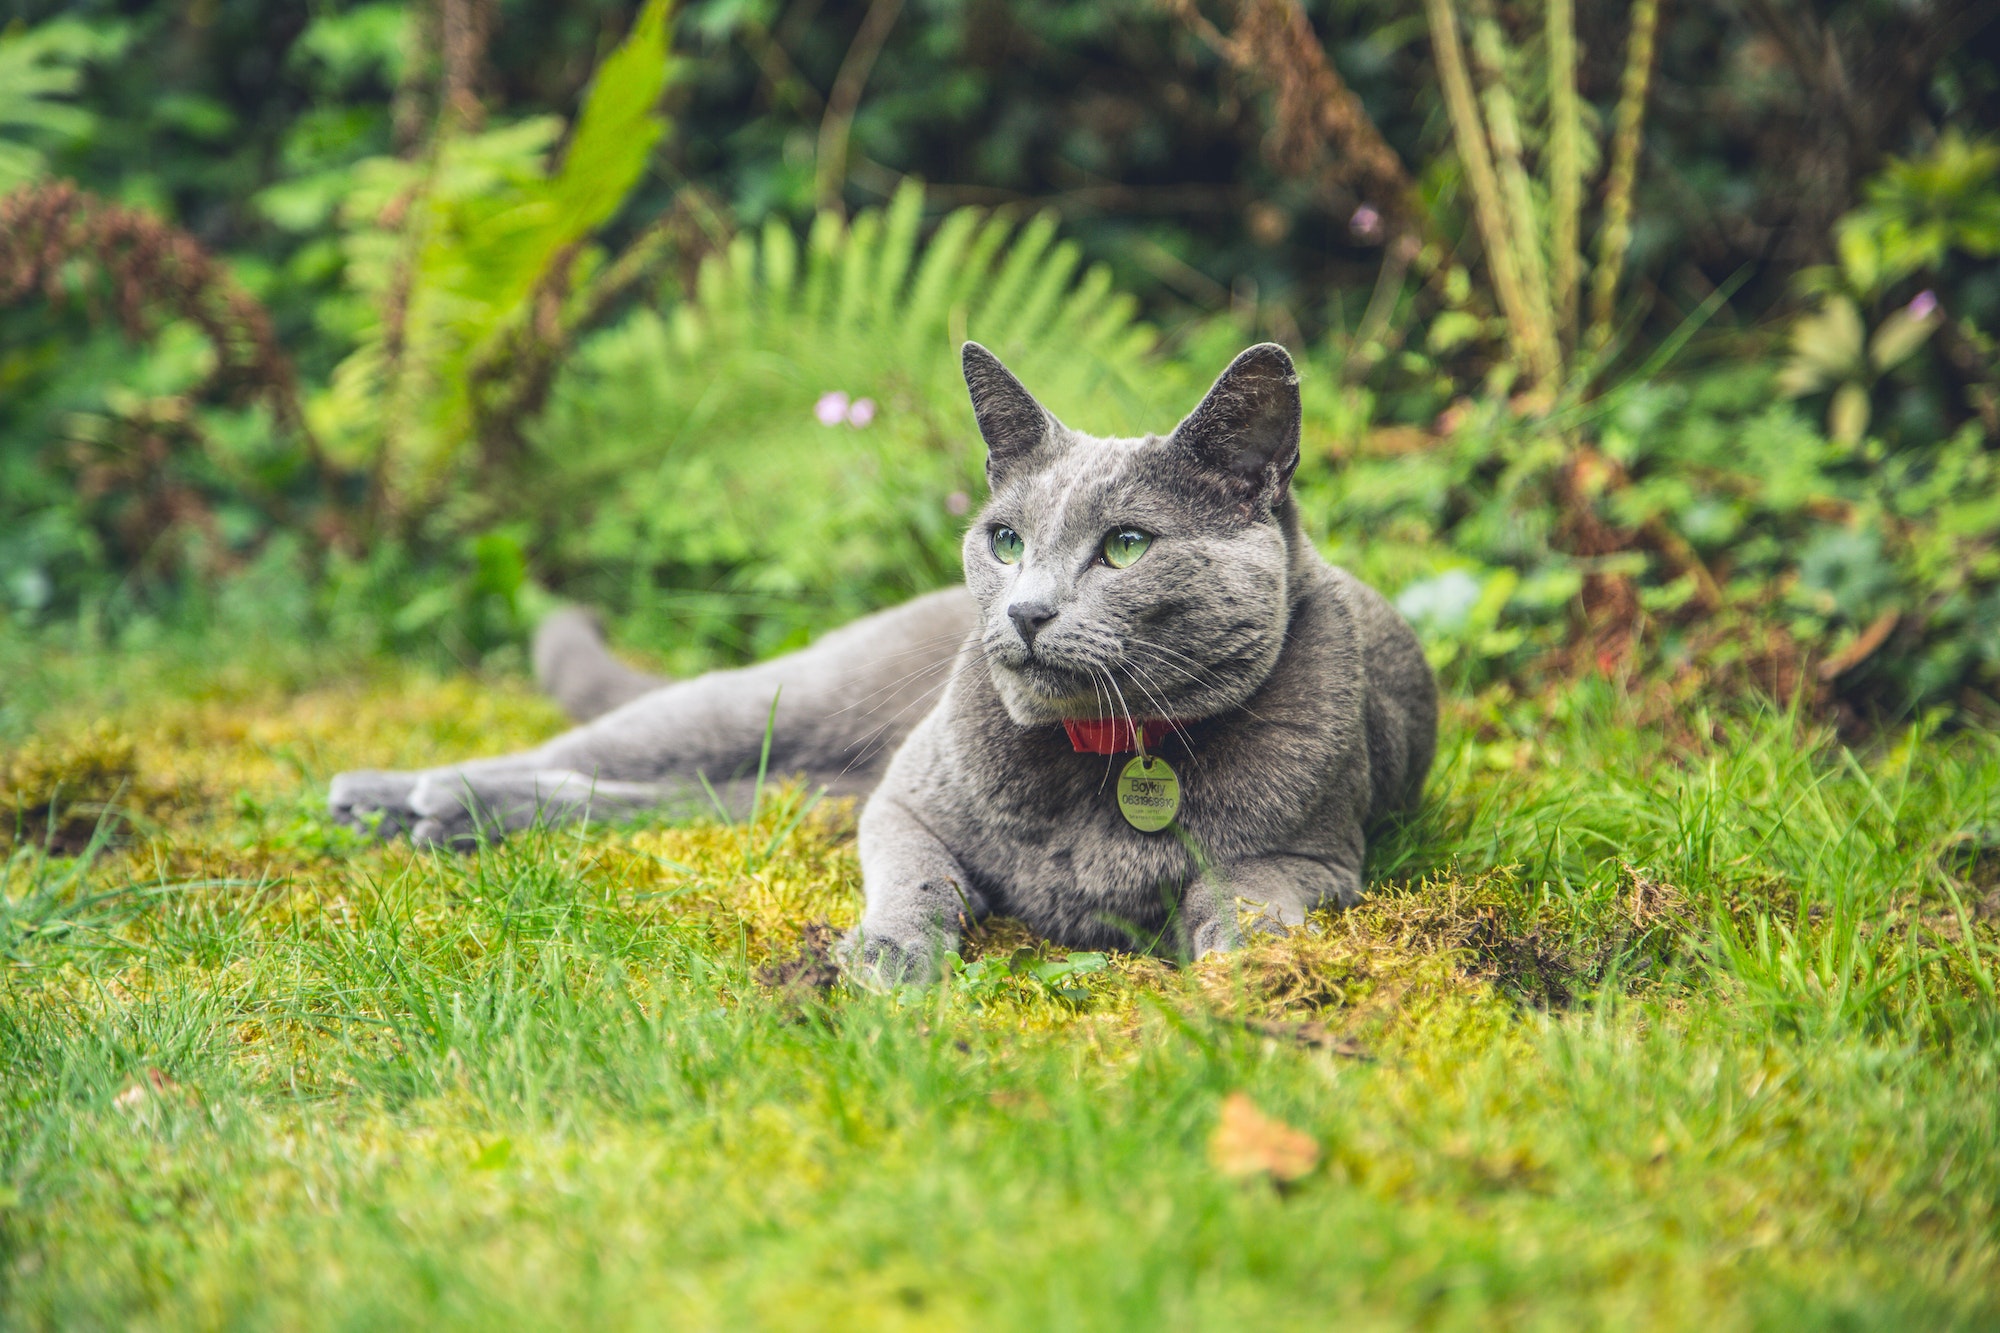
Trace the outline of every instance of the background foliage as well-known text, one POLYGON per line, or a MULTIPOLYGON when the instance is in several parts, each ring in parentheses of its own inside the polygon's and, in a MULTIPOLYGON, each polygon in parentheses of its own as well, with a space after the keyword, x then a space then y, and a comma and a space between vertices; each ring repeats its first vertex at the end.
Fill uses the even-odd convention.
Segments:
POLYGON ((1993 1327, 1999 1263, 1995 950, 2000 911, 2000 351, 2000 11, 1984 0, 1592 0, 645 0, 16 1, 0 28, 0 1325, 657 1325, 661 1309, 724 1327, 1293 1326, 1819 1328, 1993 1327), (604 608, 620 644, 678 672, 776 652, 859 612, 951 580, 983 467, 955 356, 968 335, 993 345, 1065 419, 1100 432, 1167 429, 1246 340, 1282 338, 1302 367, 1307 433, 1295 490, 1313 538, 1398 600, 1445 678, 1440 757, 1420 813, 1372 842, 1366 903, 1209 960, 1070 953, 1003 920, 980 925, 937 988, 878 996, 842 989, 825 947, 860 904, 851 811, 783 786, 752 820, 540 830, 460 858, 368 842, 325 816, 325 779, 362 763, 411 767, 530 744, 564 723, 522 680, 521 639, 555 597, 604 608))
POLYGON ((1851 720, 1939 705, 1986 709, 2000 672, 1990 454, 2000 430, 2000 25, 1973 0, 1709 7, 1136 0, 1081 6, 986 0, 738 0, 547 7, 491 0, 96 5, 21 5, 0 45, 0 589, 17 629, 140 636, 227 604, 306 634, 476 660, 511 647, 552 593, 606 607, 625 641, 681 670, 762 653, 954 575, 958 520, 978 496, 979 458, 950 353, 966 335, 992 342, 1066 418, 1099 430, 1164 429, 1241 341, 1278 336, 1308 367, 1309 437, 1299 494, 1328 549, 1392 591, 1463 682, 1638 668, 1675 686, 1805 687, 1851 720))

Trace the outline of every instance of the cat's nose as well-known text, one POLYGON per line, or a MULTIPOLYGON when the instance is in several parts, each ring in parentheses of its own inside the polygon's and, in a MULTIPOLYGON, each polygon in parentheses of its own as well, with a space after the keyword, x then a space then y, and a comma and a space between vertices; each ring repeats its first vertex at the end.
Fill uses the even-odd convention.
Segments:
POLYGON ((1025 601, 1010 605, 1007 612, 1024 642, 1031 648, 1036 635, 1057 615, 1056 609, 1042 601, 1025 601))

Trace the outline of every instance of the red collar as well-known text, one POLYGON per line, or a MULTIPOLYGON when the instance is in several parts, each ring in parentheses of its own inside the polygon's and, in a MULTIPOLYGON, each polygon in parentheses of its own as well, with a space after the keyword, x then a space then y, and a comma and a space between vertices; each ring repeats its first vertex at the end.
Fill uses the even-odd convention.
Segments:
MULTIPOLYGON (((1138 750, 1132 721, 1123 717, 1099 719, 1067 719, 1063 722, 1074 750, 1079 753, 1114 755, 1138 750)), ((1165 719, 1146 719, 1138 724, 1142 730, 1146 750, 1150 752, 1181 724, 1165 719)))

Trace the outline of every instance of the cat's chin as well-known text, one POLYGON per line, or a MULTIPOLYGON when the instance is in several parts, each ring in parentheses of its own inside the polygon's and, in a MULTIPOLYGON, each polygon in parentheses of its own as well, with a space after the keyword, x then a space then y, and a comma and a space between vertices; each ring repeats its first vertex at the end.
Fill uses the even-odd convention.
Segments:
POLYGON ((1012 720, 1021 726, 1038 726, 1075 718, 1096 716, 1102 708, 1101 698, 1088 676, 1032 662, 1017 666, 996 663, 991 663, 991 674, 1004 707, 1012 720))

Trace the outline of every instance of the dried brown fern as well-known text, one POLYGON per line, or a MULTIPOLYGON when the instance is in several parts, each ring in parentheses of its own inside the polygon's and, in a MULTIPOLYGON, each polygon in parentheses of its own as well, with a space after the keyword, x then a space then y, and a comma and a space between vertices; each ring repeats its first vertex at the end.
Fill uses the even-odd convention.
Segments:
POLYGON ((131 338, 146 338, 160 316, 184 319, 198 327, 216 350, 216 368, 202 391, 235 400, 265 398, 282 427, 294 433, 317 465, 320 456, 303 417, 294 369, 276 339, 268 312, 189 234, 143 209, 101 199, 66 180, 35 182, 0 198, 0 304, 12 304, 37 295, 57 306, 80 299, 95 317, 107 311, 131 338))
POLYGON ((1163 5, 1237 71, 1269 88, 1275 102, 1266 152, 1273 165, 1290 178, 1317 176, 1322 192, 1351 191, 1386 215, 1393 231, 1422 232, 1429 223, 1409 171, 1332 65, 1298 0, 1235 0, 1235 29, 1226 35, 1201 12, 1195 0, 1162 0, 1163 5))
MULTIPOLYGON (((190 482, 176 459, 210 453, 193 405, 202 400, 266 404, 279 428, 293 438, 318 479, 322 507, 309 525, 328 545, 347 545, 350 525, 338 507, 341 488, 305 421, 294 368, 276 339, 269 313, 192 236, 146 210, 102 199, 64 180, 32 182, 0 199, 0 307, 39 297, 55 307, 78 302, 94 320, 115 322, 130 338, 146 339, 172 320, 184 320, 199 329, 215 351, 214 366, 207 379, 182 395, 156 399, 102 421, 79 417, 85 428, 65 445, 81 498, 93 506, 108 538, 135 568, 160 568, 192 557, 210 573, 233 562, 201 487, 190 482), (199 533, 204 556, 188 557, 173 533, 199 533)), ((241 494, 255 498, 277 523, 297 527, 301 520, 289 500, 248 478, 239 478, 241 494)))

